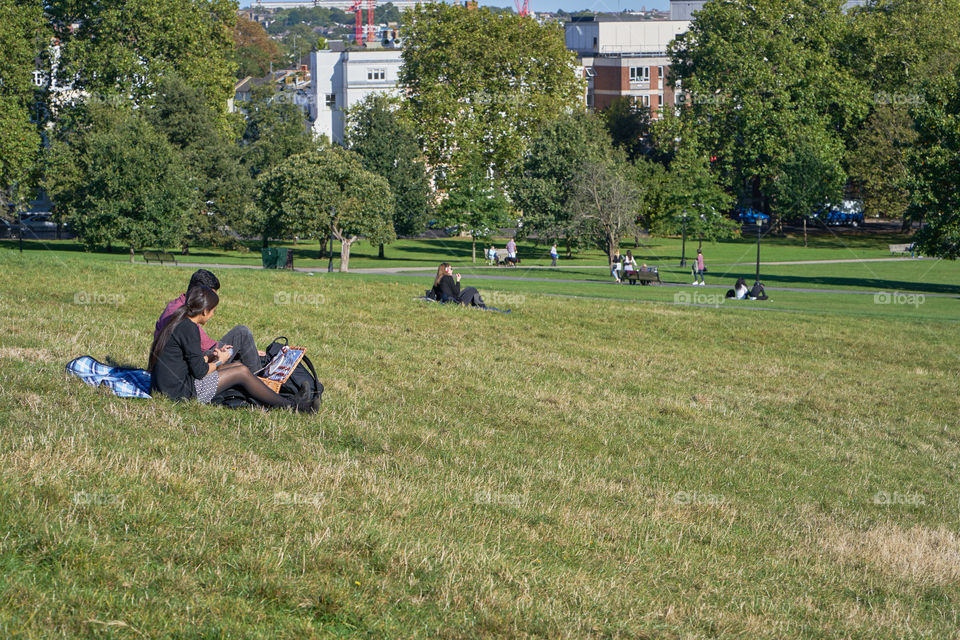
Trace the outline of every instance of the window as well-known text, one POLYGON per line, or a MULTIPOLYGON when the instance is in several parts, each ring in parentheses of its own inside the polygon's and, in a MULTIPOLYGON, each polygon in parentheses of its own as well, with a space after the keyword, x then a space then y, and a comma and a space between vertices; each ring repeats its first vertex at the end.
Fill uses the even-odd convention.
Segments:
POLYGON ((649 82, 649 67, 630 67, 629 73, 630 83, 640 83, 649 82))
POLYGON ((385 80, 386 76, 386 70, 382 68, 371 68, 367 70, 367 74, 368 80, 385 80))
POLYGON ((658 66, 657 70, 658 86, 662 88, 664 85, 664 66, 658 66))
POLYGON ((328 108, 332 109, 336 107, 336 94, 326 94, 325 99, 325 103, 328 108))
POLYGON ((595 50, 598 46, 598 39, 597 37, 593 37, 593 47, 595 50))
POLYGON ((648 95, 642 95, 644 96, 640 96, 639 104, 640 104, 645 107, 649 107, 650 105, 650 96, 648 95))

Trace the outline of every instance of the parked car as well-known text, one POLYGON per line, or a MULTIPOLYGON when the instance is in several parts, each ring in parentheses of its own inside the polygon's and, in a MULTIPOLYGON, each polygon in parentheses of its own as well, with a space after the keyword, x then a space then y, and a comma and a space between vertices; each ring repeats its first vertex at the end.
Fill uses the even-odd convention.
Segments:
POLYGON ((28 214, 20 218, 20 223, 23 228, 36 231, 56 231, 57 225, 50 214, 40 213, 38 214, 28 214))

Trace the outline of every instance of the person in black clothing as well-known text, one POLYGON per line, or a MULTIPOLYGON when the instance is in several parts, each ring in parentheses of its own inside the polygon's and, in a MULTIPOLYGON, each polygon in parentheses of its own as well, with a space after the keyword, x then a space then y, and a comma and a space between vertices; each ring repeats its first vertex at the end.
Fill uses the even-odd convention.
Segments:
POLYGON ((469 286, 461 291, 460 284, 460 274, 453 274, 452 266, 448 263, 440 263, 433 287, 433 292, 439 302, 455 301, 461 304, 482 307, 486 307, 477 289, 469 286))
POLYGON ((297 410, 314 411, 313 405, 301 407, 275 393, 260 380, 241 362, 227 363, 232 353, 226 348, 215 348, 212 354, 203 355, 200 345, 200 327, 210 320, 219 301, 217 294, 208 287, 194 287, 188 291, 185 302, 172 316, 152 344, 148 366, 151 376, 151 393, 159 392, 174 400, 196 398, 200 403, 208 404, 216 393, 232 387, 241 387, 246 394, 262 405, 269 407, 289 407, 297 410))

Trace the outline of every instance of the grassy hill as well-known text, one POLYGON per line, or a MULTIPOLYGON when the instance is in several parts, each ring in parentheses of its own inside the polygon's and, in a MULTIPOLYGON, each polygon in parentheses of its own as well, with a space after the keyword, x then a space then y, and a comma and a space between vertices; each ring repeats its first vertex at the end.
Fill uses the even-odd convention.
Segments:
POLYGON ((117 399, 64 376, 63 364, 80 354, 143 367, 156 315, 184 286, 191 270, 122 264, 82 255, 0 252, 0 637, 514 638, 791 637, 952 637, 960 623, 960 469, 956 299, 931 299, 925 316, 903 304, 872 315, 840 296, 805 311, 799 299, 789 312, 675 305, 670 288, 606 287, 625 299, 558 297, 546 293, 585 294, 584 284, 483 283, 515 297, 509 316, 414 301, 429 279, 244 271, 221 271, 221 305, 208 330, 218 336, 237 323, 247 324, 262 345, 278 334, 308 348, 327 390, 322 411, 312 416, 117 399))

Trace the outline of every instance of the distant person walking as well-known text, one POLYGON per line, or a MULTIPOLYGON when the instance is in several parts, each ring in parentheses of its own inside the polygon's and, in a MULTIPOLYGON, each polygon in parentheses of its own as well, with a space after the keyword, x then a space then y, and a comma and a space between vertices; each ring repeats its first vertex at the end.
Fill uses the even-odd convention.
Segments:
POLYGON ((706 270, 704 262, 704 258, 701 249, 698 249, 694 272, 695 279, 693 283, 694 286, 705 286, 705 283, 703 275, 706 270))
POLYGON ((552 262, 551 266, 556 267, 558 258, 559 257, 557 245, 555 242, 550 249, 550 255, 552 262))

